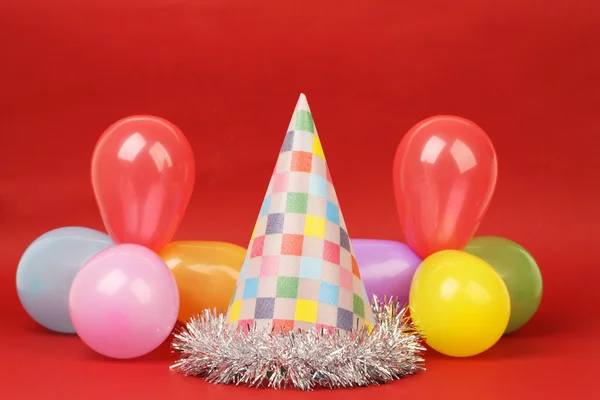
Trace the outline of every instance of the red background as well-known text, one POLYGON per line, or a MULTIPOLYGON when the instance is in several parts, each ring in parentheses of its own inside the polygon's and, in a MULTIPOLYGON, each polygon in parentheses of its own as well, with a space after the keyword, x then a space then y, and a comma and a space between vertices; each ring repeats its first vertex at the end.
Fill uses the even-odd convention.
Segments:
MULTIPOLYGON (((528 325, 481 356, 454 360, 428 351, 426 373, 376 388, 311 393, 314 397, 361 396, 421 398, 496 398, 555 395, 581 399, 598 383, 592 372, 599 355, 598 284, 599 164, 597 154, 600 119, 600 3, 596 1, 404 1, 274 1, 208 0, 51 1, 3 0, 0 13, 0 209, 2 350, 0 391, 13 397, 68 398, 213 398, 221 395, 276 398, 283 392, 216 386, 169 372, 168 367, 175 359, 166 346, 141 359, 124 362, 102 359, 75 337, 57 336, 38 327, 21 308, 16 295, 15 272, 20 255, 37 236, 56 227, 74 225, 103 229, 89 180, 90 159, 96 139, 112 122, 130 114, 147 113, 170 119, 188 135, 197 159, 197 181, 191 205, 175 239, 218 240, 246 245, 299 92, 307 93, 351 236, 403 240, 395 212, 391 181, 393 151, 406 131, 423 118, 442 113, 460 115, 479 123, 493 139, 499 158, 499 181, 493 202, 479 233, 503 236, 520 242, 538 259, 545 281, 541 310, 528 325)), ((284 395, 299 399, 303 393, 292 391, 284 395)))

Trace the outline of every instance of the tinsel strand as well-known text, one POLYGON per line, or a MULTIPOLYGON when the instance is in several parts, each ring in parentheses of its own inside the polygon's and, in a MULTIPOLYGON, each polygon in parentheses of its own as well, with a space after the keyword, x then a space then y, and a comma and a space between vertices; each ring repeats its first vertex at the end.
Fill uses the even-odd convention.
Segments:
POLYGON ((329 388, 340 388, 381 384, 424 370, 422 337, 413 326, 405 308, 395 300, 381 302, 376 297, 371 305, 377 323, 370 333, 367 326, 342 335, 339 331, 319 330, 315 329, 284 333, 250 327, 246 330, 232 330, 228 328, 224 315, 208 310, 190 320, 174 336, 172 348, 182 356, 171 368, 186 375, 202 377, 210 383, 279 388, 293 387, 302 390, 311 390, 318 386, 329 388))

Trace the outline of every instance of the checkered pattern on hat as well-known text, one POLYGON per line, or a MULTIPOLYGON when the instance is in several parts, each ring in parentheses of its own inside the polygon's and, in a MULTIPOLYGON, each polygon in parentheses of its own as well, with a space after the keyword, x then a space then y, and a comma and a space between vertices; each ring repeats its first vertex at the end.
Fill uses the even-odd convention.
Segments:
POLYGON ((317 131, 305 96, 301 95, 296 106, 259 214, 235 291, 227 313, 228 324, 245 328, 254 324, 260 327, 271 326, 277 330, 305 329, 313 327, 349 331, 365 324, 372 328, 373 317, 348 234, 317 131))

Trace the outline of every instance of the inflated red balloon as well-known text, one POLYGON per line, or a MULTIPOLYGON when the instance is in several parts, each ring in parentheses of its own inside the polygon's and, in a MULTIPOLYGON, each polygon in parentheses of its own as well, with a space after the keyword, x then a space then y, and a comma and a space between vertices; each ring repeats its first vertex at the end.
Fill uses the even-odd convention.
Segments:
POLYGON ((444 249, 463 249, 474 235, 487 210, 495 188, 497 177, 497 159, 493 145, 487 134, 473 122, 460 117, 450 116, 437 116, 423 120, 412 128, 403 138, 396 152, 393 169, 394 188, 398 213, 407 244, 422 258, 444 249))
POLYGON ((178 128, 168 121, 154 116, 131 116, 116 122, 106 130, 97 143, 92 160, 92 182, 96 198, 106 229, 113 240, 117 243, 129 243, 143 245, 157 252, 172 239, 181 221, 187 207, 193 189, 195 177, 195 164, 192 150, 186 138, 178 128))

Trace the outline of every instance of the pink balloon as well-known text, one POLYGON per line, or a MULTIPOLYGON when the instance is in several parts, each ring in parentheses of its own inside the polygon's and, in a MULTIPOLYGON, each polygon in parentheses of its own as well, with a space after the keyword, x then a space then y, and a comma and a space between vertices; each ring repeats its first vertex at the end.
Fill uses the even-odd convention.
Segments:
POLYGON ((141 245, 131 244, 120 244, 108 248, 98 253, 87 261, 75 277, 70 290, 69 301, 69 311, 74 328, 81 339, 93 350, 108 357, 124 359, 138 357, 150 352, 159 346, 170 334, 176 322, 179 308, 179 295, 175 279, 163 260, 155 253, 141 245))

